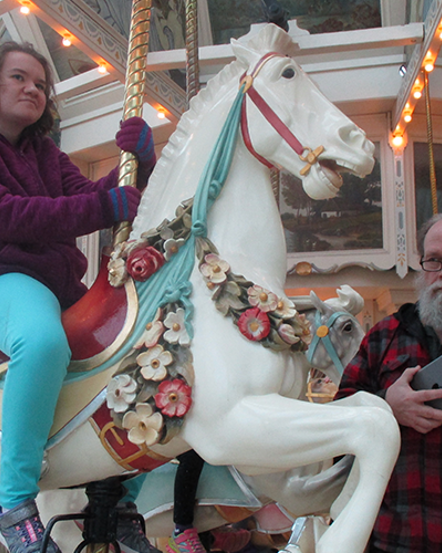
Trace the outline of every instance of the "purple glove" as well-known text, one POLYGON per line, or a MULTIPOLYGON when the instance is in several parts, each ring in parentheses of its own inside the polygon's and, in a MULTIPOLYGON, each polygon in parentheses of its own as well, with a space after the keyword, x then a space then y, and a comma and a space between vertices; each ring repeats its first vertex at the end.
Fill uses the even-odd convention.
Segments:
POLYGON ((138 206, 141 198, 141 194, 139 190, 131 186, 115 187, 106 193, 111 204, 115 223, 122 221, 127 221, 132 222, 136 215, 138 206))
POLYGON ((148 176, 152 171, 156 163, 156 159, 152 130, 142 118, 138 117, 132 117, 120 123, 120 129, 116 135, 116 143, 119 148, 125 151, 135 154, 138 158, 144 173, 148 176))

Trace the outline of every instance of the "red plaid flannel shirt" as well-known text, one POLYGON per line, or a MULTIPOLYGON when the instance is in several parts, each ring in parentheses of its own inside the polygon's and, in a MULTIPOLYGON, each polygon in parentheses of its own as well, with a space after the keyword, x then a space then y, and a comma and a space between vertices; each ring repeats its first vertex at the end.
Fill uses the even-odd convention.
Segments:
MULTIPOLYGON (((387 488, 369 545, 382 551, 398 553, 442 553, 442 429, 438 428, 424 435, 408 427, 400 427, 402 443, 399 457, 387 488)), ((408 368, 418 365, 425 366, 431 359, 426 343, 424 327, 420 324, 416 307, 409 304, 402 310, 402 318, 396 314, 388 317, 373 327, 365 337, 358 353, 345 369, 336 399, 348 396, 361 390, 384 396, 385 390, 408 368)))

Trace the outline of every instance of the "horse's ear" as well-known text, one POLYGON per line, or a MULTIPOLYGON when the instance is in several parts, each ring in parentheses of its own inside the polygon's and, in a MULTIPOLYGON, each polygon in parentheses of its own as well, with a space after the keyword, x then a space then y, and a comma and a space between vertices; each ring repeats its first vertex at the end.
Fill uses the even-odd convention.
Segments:
POLYGON ((241 42, 235 39, 231 39, 231 43, 232 49, 238 61, 246 67, 250 67, 256 60, 256 52, 253 52, 249 47, 248 49, 247 44, 241 42))
POLYGON ((338 296, 343 308, 354 316, 361 312, 364 306, 364 300, 362 296, 355 290, 351 286, 344 284, 337 291, 338 296))
POLYGON ((274 24, 270 23, 268 24, 258 24, 263 26, 257 33, 252 31, 238 40, 231 38, 231 44, 233 51, 239 62, 248 67, 255 65, 260 58, 265 54, 269 52, 276 52, 284 56, 294 57, 298 53, 300 48, 298 43, 285 31, 274 24))
POLYGON ((312 290, 311 292, 310 290, 310 297, 312 302, 314 306, 320 313, 324 315, 328 313, 331 314, 333 313, 333 309, 318 297, 316 293, 312 290))

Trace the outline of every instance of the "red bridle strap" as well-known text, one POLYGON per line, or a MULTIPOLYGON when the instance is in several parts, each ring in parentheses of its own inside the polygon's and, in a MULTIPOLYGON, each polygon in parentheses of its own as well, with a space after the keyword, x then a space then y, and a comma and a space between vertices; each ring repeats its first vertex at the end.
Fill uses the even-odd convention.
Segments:
POLYGON ((248 95, 260 112, 278 133, 298 155, 302 161, 307 161, 306 166, 301 170, 301 174, 307 174, 311 166, 316 162, 319 155, 325 149, 320 145, 313 153, 310 148, 304 147, 296 137, 256 90, 253 86, 253 82, 258 73, 266 62, 274 57, 283 55, 275 52, 271 52, 263 56, 252 71, 250 75, 245 75, 241 80, 241 85, 245 83, 244 90, 244 97, 241 112, 241 128, 245 145, 252 155, 267 167, 271 168, 274 166, 262 156, 256 152, 252 145, 248 129, 246 107, 246 95, 248 95), (302 154, 307 150, 307 156, 303 158, 302 154))

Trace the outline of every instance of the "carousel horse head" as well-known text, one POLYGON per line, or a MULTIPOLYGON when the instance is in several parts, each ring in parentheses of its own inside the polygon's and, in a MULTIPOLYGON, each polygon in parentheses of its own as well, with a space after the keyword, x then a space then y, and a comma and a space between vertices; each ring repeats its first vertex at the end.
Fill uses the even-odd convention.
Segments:
POLYGON ((294 59, 298 48, 289 35, 269 25, 259 37, 248 42, 233 41, 232 47, 245 72, 241 81, 245 83, 245 94, 247 98, 243 105, 242 121, 243 137, 250 152, 269 166, 283 167, 300 178, 308 195, 315 199, 329 198, 337 194, 342 183, 340 172, 348 171, 362 177, 370 173, 373 167, 373 145, 366 138, 365 133, 346 117, 325 98, 294 59))
POLYGON ((313 338, 307 353, 307 357, 312 366, 331 378, 334 383, 338 385, 344 368, 357 352, 364 335, 363 328, 355 316, 362 311, 364 304, 362 296, 348 285, 343 285, 337 291, 338 297, 323 301, 311 290, 310 297, 316 311, 309 311, 307 317, 311 323, 311 331, 313 338))

